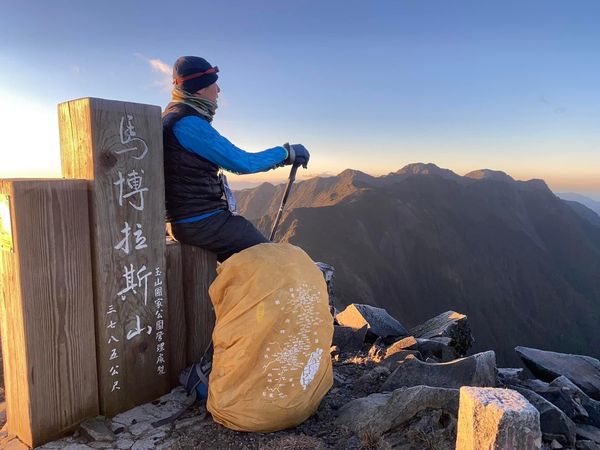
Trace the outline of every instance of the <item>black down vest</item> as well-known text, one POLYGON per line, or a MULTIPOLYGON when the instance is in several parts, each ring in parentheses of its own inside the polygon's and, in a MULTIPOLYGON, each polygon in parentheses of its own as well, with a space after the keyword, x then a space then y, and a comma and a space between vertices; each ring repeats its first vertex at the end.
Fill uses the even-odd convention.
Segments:
POLYGON ((170 103, 162 114, 164 157, 164 167, 166 206, 166 221, 171 222, 199 215, 219 209, 227 209, 227 203, 225 199, 218 172, 219 167, 206 159, 186 149, 180 144, 173 131, 173 127, 178 120, 186 116, 195 115, 202 120, 206 120, 191 107, 181 103, 170 103))

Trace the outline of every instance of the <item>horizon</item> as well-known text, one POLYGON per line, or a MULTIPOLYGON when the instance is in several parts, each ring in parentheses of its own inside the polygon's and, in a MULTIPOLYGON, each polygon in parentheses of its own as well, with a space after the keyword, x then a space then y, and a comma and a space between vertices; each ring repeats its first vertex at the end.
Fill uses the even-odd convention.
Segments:
MULTIPOLYGON (((304 143, 311 152, 309 170, 299 172, 299 179, 336 174, 350 167, 378 177, 416 161, 428 161, 461 175, 483 168, 503 171, 520 180, 542 178, 554 192, 574 192, 600 200, 600 129, 600 92, 597 81, 600 75, 600 38, 595 21, 600 5, 591 1, 568 4, 558 1, 504 2, 499 6, 462 0, 449 5, 441 2, 412 3, 382 2, 367 10, 358 1, 322 3, 309 0, 290 5, 268 0, 254 2, 199 5, 185 1, 178 4, 190 14, 211 17, 199 28, 184 28, 181 33, 159 33, 171 9, 136 0, 123 4, 111 1, 101 5, 73 4, 65 1, 43 4, 27 1, 11 5, 0 18, 0 103, 0 126, 3 132, 1 177, 60 177, 57 103, 81 97, 97 97, 165 106, 169 100, 171 63, 181 54, 196 54, 219 66, 222 93, 214 123, 216 130, 245 150, 256 151, 286 142, 304 143)), ((286 169, 230 178, 234 186, 286 181, 286 169)))

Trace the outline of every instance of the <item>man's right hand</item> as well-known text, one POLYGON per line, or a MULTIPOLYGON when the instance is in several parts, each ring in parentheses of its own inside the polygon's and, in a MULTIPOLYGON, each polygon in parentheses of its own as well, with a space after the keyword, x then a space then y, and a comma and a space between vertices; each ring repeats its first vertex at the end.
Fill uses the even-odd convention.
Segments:
POLYGON ((286 166, 291 164, 296 165, 300 165, 306 169, 308 162, 310 158, 310 154, 306 148, 301 144, 291 144, 286 143, 284 146, 288 152, 288 157, 285 161, 286 166))

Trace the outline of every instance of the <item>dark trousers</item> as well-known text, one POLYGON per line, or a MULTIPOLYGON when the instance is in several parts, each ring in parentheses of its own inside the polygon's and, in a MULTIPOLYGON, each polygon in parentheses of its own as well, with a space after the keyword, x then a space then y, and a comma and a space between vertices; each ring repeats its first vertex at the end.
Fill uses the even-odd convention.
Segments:
POLYGON ((245 249, 261 243, 269 242, 267 238, 250 222, 242 216, 232 214, 228 210, 196 222, 171 224, 171 232, 176 240, 184 244, 197 246, 217 254, 218 261, 222 262, 234 254, 245 249))

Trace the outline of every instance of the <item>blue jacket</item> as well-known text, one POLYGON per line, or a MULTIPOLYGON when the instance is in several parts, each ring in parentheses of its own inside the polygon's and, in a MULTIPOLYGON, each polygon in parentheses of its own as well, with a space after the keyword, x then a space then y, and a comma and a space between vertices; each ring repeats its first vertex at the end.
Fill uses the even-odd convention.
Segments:
POLYGON ((197 154, 226 170, 238 174, 248 174, 266 171, 281 165, 288 155, 287 150, 281 146, 271 148, 255 153, 249 153, 237 147, 224 137, 207 121, 197 116, 187 116, 177 121, 173 128, 174 133, 181 145, 188 150, 197 154))

